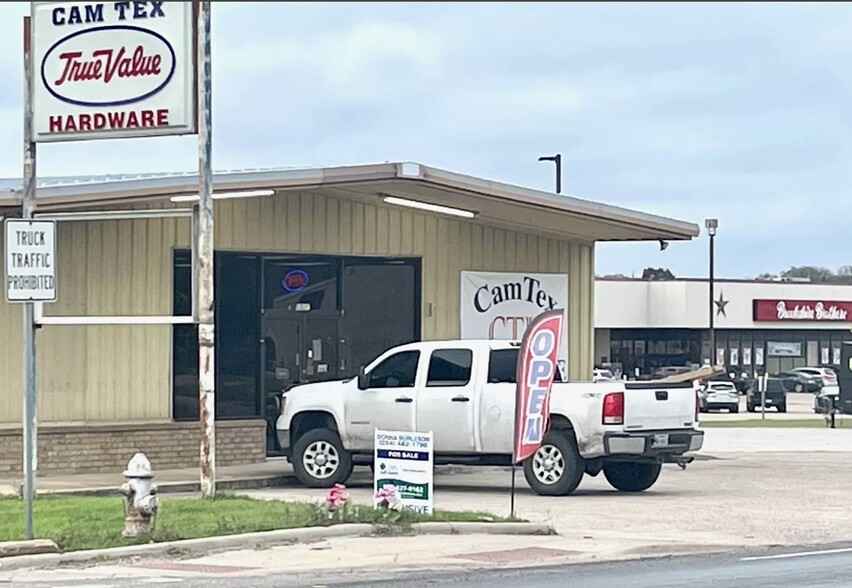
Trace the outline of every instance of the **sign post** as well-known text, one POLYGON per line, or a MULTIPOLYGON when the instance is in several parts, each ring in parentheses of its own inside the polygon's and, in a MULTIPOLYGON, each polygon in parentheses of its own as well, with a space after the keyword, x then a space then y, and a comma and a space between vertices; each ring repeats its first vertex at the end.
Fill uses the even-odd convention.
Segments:
MULTIPOLYGON (((210 110, 210 2, 138 2, 86 3, 67 1, 32 1, 30 15, 24 18, 24 140, 22 219, 30 229, 6 225, 6 279, 8 300, 24 302, 24 459, 25 531, 27 540, 34 535, 32 509, 37 462, 36 373, 35 329, 38 316, 33 304, 56 300, 55 249, 50 252, 50 269, 45 262, 50 247, 56 248, 57 235, 54 226, 33 218, 36 211, 36 143, 199 134, 199 188, 203 222, 198 240, 212 259, 211 155, 210 110), (40 260, 41 266, 10 266, 12 252, 32 262, 40 260), (203 83, 198 86, 198 56, 203 56, 203 83), (21 231, 37 232, 18 243, 21 231), (203 29, 204 39, 198 39, 199 23, 203 29), (206 132, 198 133, 199 117, 206 132)), ((204 321, 199 356, 212 359, 199 367, 199 395, 208 405, 213 403, 212 269, 198 289, 209 288, 207 315, 193 317, 195 322, 204 321)), ((202 425, 202 487, 210 488, 214 485, 212 411, 202 425)), ((128 317, 122 324, 176 324, 176 317, 128 317)), ((75 316, 75 321, 62 324, 97 324, 75 316)))
POLYGON ((25 199, 23 219, 4 219, 5 245, 4 281, 6 285, 6 300, 13 303, 18 302, 23 303, 24 311, 23 337, 24 341, 24 387, 23 440, 24 456, 23 460, 25 509, 25 532, 27 540, 33 538, 33 499, 35 492, 35 473, 37 466, 35 360, 35 337, 34 302, 52 302, 56 300, 56 256, 55 221, 32 220, 33 196, 33 188, 25 199))
MULTIPOLYGON (((25 514, 25 539, 29 540, 34 537, 33 504, 35 493, 35 473, 37 469, 36 357, 34 311, 33 299, 23 301, 23 388, 24 400, 22 433, 23 437, 23 458, 25 514)), ((33 110, 32 103, 33 81, 33 65, 31 27, 30 17, 24 17, 24 61, 23 156, 22 217, 25 222, 31 220, 35 209, 36 187, 36 144, 33 138, 33 110)), ((9 272, 15 265, 10 268, 9 259, 9 233, 10 225, 6 221, 6 257, 5 272, 8 300, 10 287, 9 272)), ((55 298, 55 279, 53 286, 55 298)))
POLYGON ((198 65, 199 72, 198 95, 199 112, 198 153, 199 175, 199 204, 196 208, 196 266, 198 274, 196 286, 199 356, 199 404, 201 435, 200 462, 200 484, 202 497, 210 498, 215 497, 215 373, 214 364, 215 350, 214 327, 214 222, 212 191, 213 185, 212 162, 212 82, 210 28, 211 24, 210 1, 203 1, 198 16, 198 65))

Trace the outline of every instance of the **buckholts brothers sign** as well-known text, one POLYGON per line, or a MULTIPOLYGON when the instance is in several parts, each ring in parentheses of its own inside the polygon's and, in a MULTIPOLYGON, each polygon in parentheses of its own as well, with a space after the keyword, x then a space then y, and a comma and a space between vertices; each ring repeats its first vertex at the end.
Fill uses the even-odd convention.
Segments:
MULTIPOLYGON (((528 325, 542 312, 550 310, 565 310, 564 324, 567 325, 568 278, 565 274, 463 271, 461 275, 461 299, 460 310, 461 338, 467 339, 521 340, 528 325)), ((558 358, 560 369, 564 369, 567 356, 567 326, 562 331, 558 358)))
POLYGON ((33 139, 37 142, 193 133, 195 129, 195 26, 196 2, 148 1, 144 2, 32 2, 31 43, 33 70, 33 139))

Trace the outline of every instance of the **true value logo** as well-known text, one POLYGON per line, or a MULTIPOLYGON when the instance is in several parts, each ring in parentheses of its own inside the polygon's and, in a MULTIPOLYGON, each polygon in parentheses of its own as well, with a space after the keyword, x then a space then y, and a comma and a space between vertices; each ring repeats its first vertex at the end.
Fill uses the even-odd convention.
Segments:
POLYGON ((778 320, 799 320, 832 321, 847 321, 847 310, 840 308, 835 305, 830 305, 826 306, 823 302, 816 302, 812 308, 809 304, 796 305, 790 310, 785 301, 779 301, 776 307, 777 315, 778 320))

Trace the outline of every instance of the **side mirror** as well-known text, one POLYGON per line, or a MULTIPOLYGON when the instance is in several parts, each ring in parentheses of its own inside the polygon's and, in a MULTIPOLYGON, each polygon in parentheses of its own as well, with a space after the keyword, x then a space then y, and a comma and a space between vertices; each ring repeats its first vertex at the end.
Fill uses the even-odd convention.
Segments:
POLYGON ((359 370, 357 380, 358 390, 366 390, 368 387, 368 379, 363 366, 359 370))

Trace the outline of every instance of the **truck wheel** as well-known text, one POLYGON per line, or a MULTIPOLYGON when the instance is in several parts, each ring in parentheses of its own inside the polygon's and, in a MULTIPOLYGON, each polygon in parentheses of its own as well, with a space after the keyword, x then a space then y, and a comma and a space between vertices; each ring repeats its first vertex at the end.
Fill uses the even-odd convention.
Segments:
POLYGON ((747 405, 747 411, 752 413, 756 412, 756 408, 754 405, 748 404, 747 405))
POLYGON ((781 404, 777 405, 777 411, 780 413, 786 413, 787 411, 786 403, 781 404))
POLYGON ((738 413, 739 411, 739 406, 737 405, 732 405, 730 408, 730 412, 733 413, 738 413))
POLYGON ((658 463, 628 462, 611 462, 604 465, 603 473, 605 477, 612 487, 621 492, 641 492, 651 487, 657 480, 661 472, 662 464, 658 463))
POLYGON ((303 485, 313 488, 329 488, 338 483, 344 483, 351 475, 354 467, 351 456, 344 448, 339 436, 336 432, 326 428, 310 430, 296 440, 293 450, 293 467, 297 478, 303 485))
POLYGON ((585 469, 584 461, 579 453, 576 441, 571 431, 555 430, 547 433, 540 448, 523 463, 524 475, 529 485, 537 494, 547 496, 563 496, 571 494, 578 486, 583 476, 585 469))

